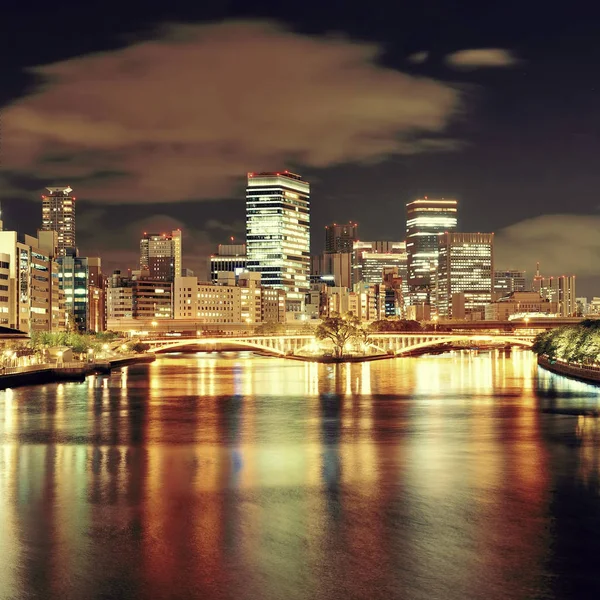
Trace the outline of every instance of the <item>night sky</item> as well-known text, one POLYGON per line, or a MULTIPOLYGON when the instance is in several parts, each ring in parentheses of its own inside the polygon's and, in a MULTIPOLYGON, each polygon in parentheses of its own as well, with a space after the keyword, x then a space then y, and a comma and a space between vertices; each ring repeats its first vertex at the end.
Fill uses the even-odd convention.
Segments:
POLYGON ((83 255, 102 255, 106 269, 136 265, 141 232, 184 229, 184 264, 203 274, 202 259, 218 243, 244 236, 244 186, 246 171, 292 169, 312 182, 312 252, 322 250, 325 223, 356 219, 362 239, 404 239, 406 202, 422 195, 458 198, 461 231, 496 231, 496 268, 525 268, 532 275, 538 259, 545 275, 578 274, 578 295, 600 294, 600 142, 599 11, 573 2, 554 12, 550 3, 338 2, 80 2, 3 2, 0 44, 2 127, 0 190, 5 228, 34 233, 40 222, 43 186, 69 184, 77 191, 77 242, 83 255))

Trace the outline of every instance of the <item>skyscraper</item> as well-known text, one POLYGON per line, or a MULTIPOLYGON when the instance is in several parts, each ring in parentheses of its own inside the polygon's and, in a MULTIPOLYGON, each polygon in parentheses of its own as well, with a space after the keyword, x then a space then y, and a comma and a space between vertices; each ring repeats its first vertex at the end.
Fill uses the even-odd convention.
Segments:
POLYGON ((149 272, 149 277, 155 280, 164 281, 173 281, 176 277, 180 277, 182 273, 182 238, 180 230, 175 230, 168 234, 144 234, 140 241, 140 269, 149 272))
POLYGON ((461 312, 468 314, 475 312, 481 312, 483 317, 485 306, 492 301, 493 271, 493 233, 447 233, 439 234, 439 252, 436 275, 437 291, 437 308, 440 315, 444 317, 459 318, 465 316, 456 314, 456 296, 460 296, 460 300, 464 302, 461 312))
POLYGON ((432 199, 424 198, 413 201, 407 204, 407 234, 406 243, 408 267, 408 281, 412 297, 411 301, 415 303, 428 303, 431 284, 431 273, 436 267, 438 252, 438 233, 455 230, 457 226, 457 200, 432 199))
POLYGON ((352 253, 353 249, 353 244, 357 239, 358 224, 350 222, 346 224, 332 224, 325 227, 326 232, 325 243, 325 252, 329 254, 334 253, 352 253))
POLYGON ((42 209, 42 231, 53 231, 57 232, 57 256, 65 256, 68 248, 75 248, 76 243, 75 238, 75 204, 76 198, 72 195, 73 189, 69 186, 62 187, 47 187, 48 195, 42 195, 43 204, 42 209))
POLYGON ((249 173, 246 197, 246 219, 248 270, 261 273, 261 286, 282 289, 286 292, 287 311, 299 312, 303 304, 305 295, 310 290, 310 224, 309 203, 310 185, 298 175, 286 171, 282 172, 249 173))

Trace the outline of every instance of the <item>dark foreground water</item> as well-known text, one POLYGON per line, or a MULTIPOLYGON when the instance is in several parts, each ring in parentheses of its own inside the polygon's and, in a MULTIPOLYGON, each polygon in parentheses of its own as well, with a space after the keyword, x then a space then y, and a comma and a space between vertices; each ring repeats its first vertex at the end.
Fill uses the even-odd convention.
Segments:
POLYGON ((537 370, 530 353, 454 355, 337 366, 309 364, 243 355, 177 355, 76 384, 48 385, 0 392, 0 599, 27 598, 92 600, 109 598, 273 600, 300 599, 443 599, 600 598, 600 462, 599 389, 537 370))

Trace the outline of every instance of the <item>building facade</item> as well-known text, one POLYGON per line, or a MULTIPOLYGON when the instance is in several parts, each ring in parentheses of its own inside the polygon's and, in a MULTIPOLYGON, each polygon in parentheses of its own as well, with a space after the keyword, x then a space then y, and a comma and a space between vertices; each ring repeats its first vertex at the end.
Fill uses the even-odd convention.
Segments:
POLYGON ((464 318, 463 314, 455 314, 459 311, 465 315, 480 311, 482 319, 485 308, 492 300, 493 270, 493 247, 494 233, 444 233, 439 235, 438 248, 439 253, 436 272, 435 307, 439 315, 446 318, 464 318), (457 308, 463 302, 464 308, 457 308))
POLYGON ((175 230, 168 234, 145 233, 140 242, 140 269, 148 272, 151 279, 159 281, 167 281, 172 282, 177 277, 182 276, 182 239, 181 230, 175 230))
POLYGON ((539 268, 532 283, 533 291, 538 292, 543 298, 551 302, 555 302, 558 307, 558 312, 561 317, 569 317, 577 315, 576 289, 576 275, 546 276, 539 275, 539 268))
POLYGON ((438 234, 445 232, 451 232, 457 229, 457 200, 430 199, 426 197, 407 204, 407 233, 406 241, 408 282, 412 304, 430 303, 431 277, 437 266, 438 252, 438 234))
POLYGON ((496 321, 509 321, 511 317, 520 318, 539 316, 546 316, 551 317, 558 316, 558 307, 556 303, 542 298, 538 292, 524 291, 515 291, 493 302, 485 307, 485 320, 496 321))
POLYGON ((52 252, 45 248, 40 247, 39 239, 26 235, 20 240, 16 231, 0 231, 0 324, 29 333, 36 331, 56 332, 65 330, 65 310, 64 297, 60 288, 58 274, 58 265, 52 257, 52 252))
POLYGON ((352 254, 354 242, 358 240, 358 227, 357 223, 350 222, 346 224, 339 224, 335 223, 325 227, 325 253, 332 254, 340 253, 345 254, 352 254))
POLYGON ((68 249, 76 248, 76 240, 75 236, 76 232, 75 210, 76 198, 72 195, 73 189, 69 186, 53 187, 46 188, 47 193, 42 196, 42 225, 41 229, 44 231, 53 231, 57 233, 57 256, 62 256, 66 255, 68 249))
POLYGON ((210 256, 210 276, 213 283, 217 281, 217 274, 220 272, 231 272, 235 273, 236 277, 248 270, 248 264, 246 244, 220 244, 216 254, 210 256))
POLYGON ((505 296, 514 292, 523 292, 527 291, 526 272, 521 270, 494 270, 494 276, 493 289, 494 295, 498 298, 505 296))
POLYGON ((287 311, 301 313, 306 294, 310 287, 310 211, 309 207, 310 185, 298 175, 286 171, 278 173, 248 173, 246 198, 246 235, 248 263, 248 271, 260 273, 263 287, 285 290, 287 311))

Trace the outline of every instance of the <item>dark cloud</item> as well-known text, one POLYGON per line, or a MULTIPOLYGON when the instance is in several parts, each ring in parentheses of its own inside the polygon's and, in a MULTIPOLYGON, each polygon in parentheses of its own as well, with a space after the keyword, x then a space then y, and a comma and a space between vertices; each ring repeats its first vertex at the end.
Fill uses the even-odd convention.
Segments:
MULTIPOLYGON (((171 26, 149 41, 137 42, 125 49, 88 55, 33 69, 42 82, 38 90, 6 107, 3 116, 4 168, 22 175, 73 186, 80 197, 99 202, 154 203, 224 197, 232 191, 241 176, 249 170, 273 169, 291 162, 318 168, 394 155, 453 148, 456 144, 442 136, 451 118, 461 107, 459 92, 448 84, 387 69, 377 64, 378 46, 327 37, 313 37, 292 33, 275 24, 263 22, 230 22, 216 25, 171 26)), ((0 187, 4 197, 16 191, 8 185, 0 187)))

